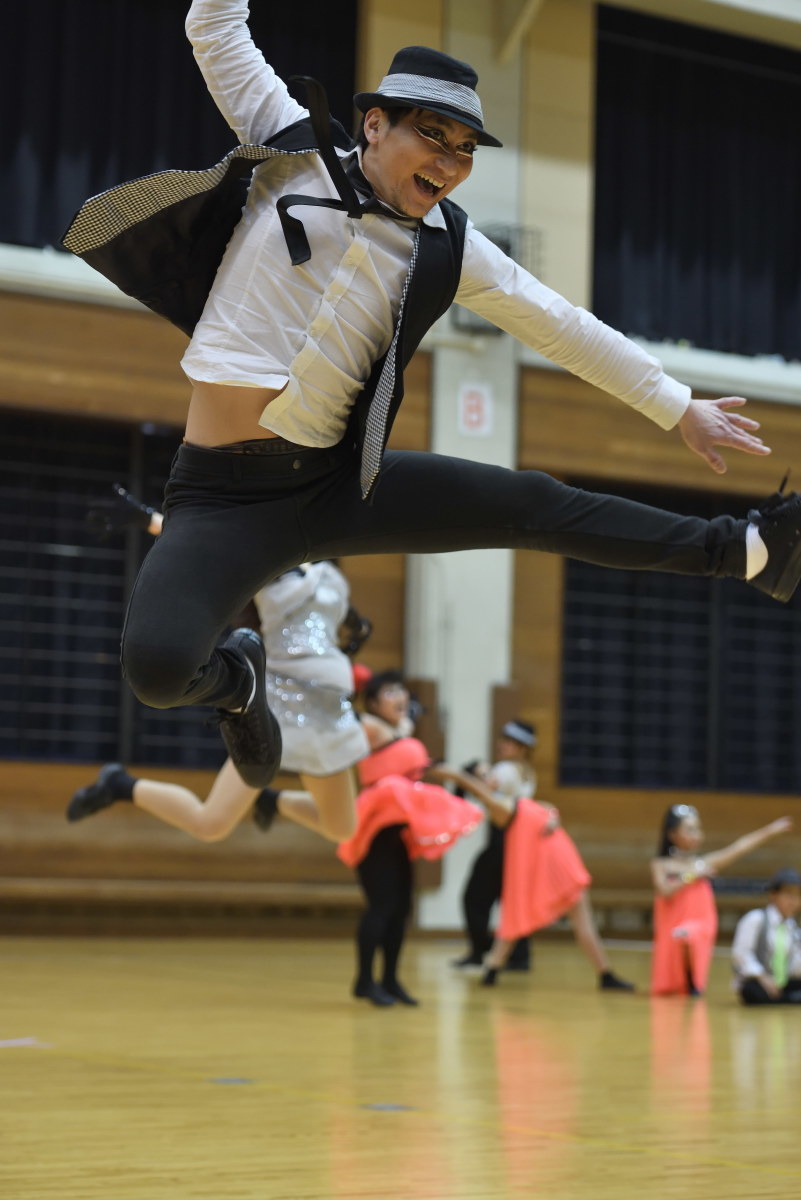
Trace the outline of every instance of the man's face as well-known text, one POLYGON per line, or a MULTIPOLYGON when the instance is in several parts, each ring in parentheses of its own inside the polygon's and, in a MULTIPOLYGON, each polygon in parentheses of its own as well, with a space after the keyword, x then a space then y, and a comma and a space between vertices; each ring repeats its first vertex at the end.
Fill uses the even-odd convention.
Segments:
POLYGON ((365 114, 364 129, 368 144, 362 159, 363 171, 379 199, 405 215, 417 218, 424 216, 470 174, 477 133, 468 126, 445 116, 421 109, 405 114, 395 125, 391 125, 385 111, 374 107, 365 114))
POLYGON ((795 885, 786 885, 771 894, 771 901, 785 919, 796 916, 801 908, 801 888, 795 885))

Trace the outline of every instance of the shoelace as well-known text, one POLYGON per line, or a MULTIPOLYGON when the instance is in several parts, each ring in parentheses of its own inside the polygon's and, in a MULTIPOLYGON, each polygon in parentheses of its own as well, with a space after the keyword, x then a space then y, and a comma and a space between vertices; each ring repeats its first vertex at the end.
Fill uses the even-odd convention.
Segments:
POLYGON ((790 477, 791 472, 789 467, 781 482, 777 491, 770 496, 758 507, 748 511, 748 520, 753 524, 758 524, 760 520, 768 519, 778 508, 799 497, 797 492, 789 492, 785 494, 784 490, 790 477))

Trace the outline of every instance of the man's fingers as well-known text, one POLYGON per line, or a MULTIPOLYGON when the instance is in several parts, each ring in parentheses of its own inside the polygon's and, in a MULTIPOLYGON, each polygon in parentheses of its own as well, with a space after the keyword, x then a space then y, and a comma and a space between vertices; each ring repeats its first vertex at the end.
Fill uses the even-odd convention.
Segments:
POLYGON ((728 422, 744 429, 756 430, 760 428, 760 423, 752 419, 741 414, 728 414, 728 422))

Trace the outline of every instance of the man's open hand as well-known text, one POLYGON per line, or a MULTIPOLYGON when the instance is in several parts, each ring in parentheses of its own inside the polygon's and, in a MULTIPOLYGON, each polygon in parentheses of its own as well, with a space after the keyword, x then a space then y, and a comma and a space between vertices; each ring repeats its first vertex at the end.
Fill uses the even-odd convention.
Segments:
POLYGON ((723 474, 727 469, 724 459, 713 447, 717 446, 729 446, 749 454, 766 455, 772 452, 753 432, 760 428, 758 422, 739 413, 730 411, 747 404, 743 397, 725 397, 718 399, 691 399, 688 408, 678 424, 683 439, 688 447, 704 459, 716 473, 723 474))

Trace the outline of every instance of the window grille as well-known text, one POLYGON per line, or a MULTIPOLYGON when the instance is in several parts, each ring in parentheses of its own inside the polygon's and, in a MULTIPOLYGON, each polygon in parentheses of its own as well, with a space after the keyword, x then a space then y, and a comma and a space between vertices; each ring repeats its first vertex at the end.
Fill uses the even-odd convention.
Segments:
POLYGON ((150 538, 135 531, 100 544, 85 520, 93 501, 109 497, 112 483, 119 480, 147 502, 159 508, 169 464, 179 440, 177 431, 4 410, 0 447, 0 757, 50 761, 123 761, 141 764, 216 767, 225 759, 218 733, 204 726, 210 710, 186 709, 155 711, 138 703, 120 676, 119 644, 127 597, 150 538))
MULTIPOLYGON (((610 570, 570 560, 565 565, 560 773, 561 783, 790 793, 801 789, 801 598, 782 605, 738 581, 705 579, 660 573, 610 570)), ((629 489, 630 498, 680 512, 706 516, 746 509, 742 498, 629 489)))

